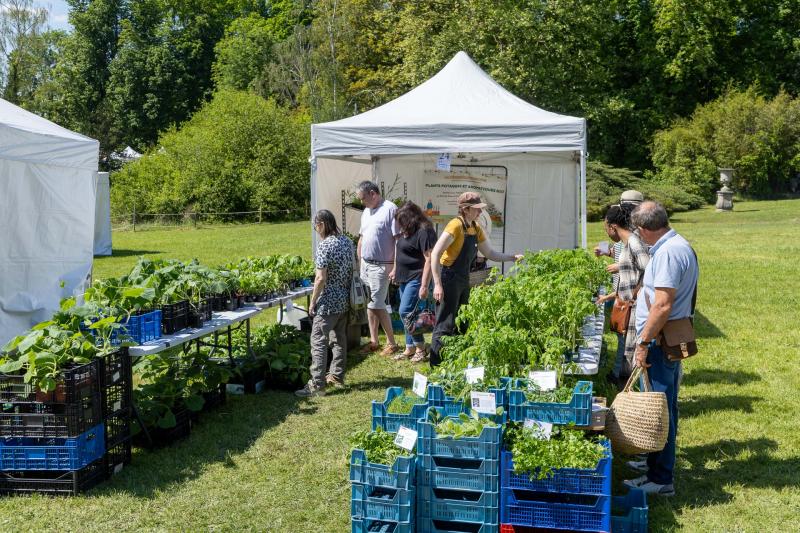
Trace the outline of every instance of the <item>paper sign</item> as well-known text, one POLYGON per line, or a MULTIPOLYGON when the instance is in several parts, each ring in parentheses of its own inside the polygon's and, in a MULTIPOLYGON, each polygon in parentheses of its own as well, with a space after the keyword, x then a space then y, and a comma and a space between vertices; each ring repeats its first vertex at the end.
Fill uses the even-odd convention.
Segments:
POLYGON ((415 394, 421 397, 425 397, 428 380, 426 376, 419 373, 415 371, 413 381, 412 390, 415 394))
POLYGON ((601 241, 597 244, 601 254, 608 254, 609 252, 609 245, 608 241, 601 241))
POLYGON ((437 159, 437 170, 446 171, 451 171, 450 154, 448 153, 441 153, 437 159))
POLYGON ((472 409, 479 413, 487 414, 496 415, 496 399, 494 393, 480 392, 473 392, 471 394, 471 403, 472 409))
POLYGON ((533 429, 533 434, 540 439, 546 440, 550 440, 552 432, 553 424, 551 423, 536 421, 532 419, 524 419, 524 427, 526 428, 533 429))
POLYGON ((417 431, 411 429, 404 426, 400 426, 393 444, 409 451, 413 450, 417 441, 417 431))
POLYGON ((465 369, 465 374, 467 384, 472 384, 476 383, 484 378, 484 373, 485 369, 481 366, 482 367, 477 367, 469 368, 465 369))
POLYGON ((557 376, 555 371, 531 371, 529 374, 529 379, 539 387, 543 391, 554 390, 557 386, 557 376))

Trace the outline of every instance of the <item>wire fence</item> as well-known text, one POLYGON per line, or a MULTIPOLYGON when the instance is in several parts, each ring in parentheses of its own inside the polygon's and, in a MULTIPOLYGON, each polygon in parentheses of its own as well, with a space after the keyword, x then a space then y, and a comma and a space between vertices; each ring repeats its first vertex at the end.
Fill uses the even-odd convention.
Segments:
POLYGON ((205 226, 234 225, 254 225, 283 220, 301 220, 310 218, 310 205, 291 209, 275 210, 260 209, 256 211, 216 212, 202 212, 188 211, 181 213, 142 213, 135 210, 129 213, 112 214, 111 219, 112 231, 142 231, 151 230, 197 228, 205 226))

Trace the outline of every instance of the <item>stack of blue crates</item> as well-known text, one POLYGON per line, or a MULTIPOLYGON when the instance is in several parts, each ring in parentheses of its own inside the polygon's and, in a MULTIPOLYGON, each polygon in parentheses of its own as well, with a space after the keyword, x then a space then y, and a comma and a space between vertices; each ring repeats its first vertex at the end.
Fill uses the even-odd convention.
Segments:
POLYGON ((540 528, 593 532, 609 532, 611 525, 611 465, 612 457, 610 443, 603 440, 606 451, 594 469, 556 469, 550 475, 540 480, 535 473, 515 473, 511 451, 503 450, 501 461, 501 499, 500 518, 502 524, 540 528))
MULTIPOLYGON (((484 428, 480 436, 476 437, 455 439, 437 437, 435 425, 424 420, 418 422, 417 461, 417 517, 416 524, 418 533, 437 533, 453 531, 473 531, 479 533, 496 533, 499 529, 499 468, 502 439, 502 426, 484 428)), ((431 407, 441 416, 446 416, 443 408, 431 407)))
POLYGON ((350 470, 351 492, 351 521, 352 533, 413 533, 416 509, 415 470, 415 457, 399 457, 392 466, 368 462, 365 451, 356 449, 351 453, 350 470))

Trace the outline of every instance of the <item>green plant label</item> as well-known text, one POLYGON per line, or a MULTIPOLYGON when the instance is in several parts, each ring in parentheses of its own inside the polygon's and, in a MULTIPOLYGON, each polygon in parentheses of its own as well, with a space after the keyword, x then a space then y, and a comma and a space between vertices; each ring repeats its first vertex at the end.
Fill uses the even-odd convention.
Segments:
POLYGON ((529 374, 529 379, 543 391, 553 390, 557 388, 557 375, 556 371, 531 371, 529 374))
POLYGON ((496 398, 494 393, 478 392, 473 391, 471 394, 471 403, 472 409, 478 413, 495 415, 496 411, 496 398))
POLYGON ((428 380, 426 376, 415 371, 413 381, 412 390, 417 396, 421 397, 425 397, 428 380))
POLYGON ((409 451, 413 450, 417 441, 417 431, 411 429, 401 425, 394 440, 394 444, 409 451))

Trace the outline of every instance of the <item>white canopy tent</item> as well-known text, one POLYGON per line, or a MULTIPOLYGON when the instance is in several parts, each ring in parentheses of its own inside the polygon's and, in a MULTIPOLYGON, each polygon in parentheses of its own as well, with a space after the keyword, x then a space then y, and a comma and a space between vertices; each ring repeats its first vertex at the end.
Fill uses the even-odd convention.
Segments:
POLYGON ((94 247, 93 252, 95 256, 111 256, 113 252, 112 245, 112 233, 110 213, 110 181, 108 172, 100 172, 96 173, 95 188, 96 197, 95 212, 94 239, 94 247))
POLYGON ((586 124, 584 119, 560 115, 540 109, 513 95, 498 84, 463 52, 459 52, 440 72, 408 93, 382 106, 356 116, 333 122, 312 125, 311 184, 311 205, 313 213, 322 208, 331 210, 350 233, 358 233, 358 213, 348 213, 346 196, 360 180, 369 179, 383 185, 386 198, 403 197, 439 212, 429 197, 431 187, 448 187, 447 181, 459 173, 460 179, 451 196, 471 187, 467 185, 473 177, 491 175, 504 185, 502 243, 493 242, 493 247, 509 251, 570 248, 586 244, 585 173, 586 143, 586 124))
POLYGON ((0 243, 0 344, 21 333, 37 322, 48 319, 59 306, 60 298, 70 295, 89 275, 92 267, 95 215, 95 183, 99 152, 99 142, 68 130, 0 99, 0 191, 0 225, 2 232, 0 243))

